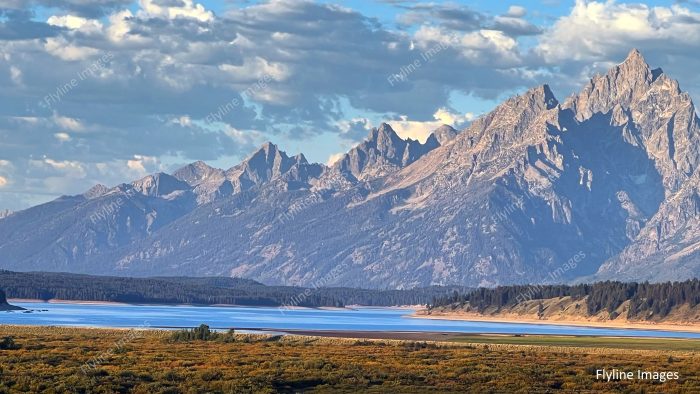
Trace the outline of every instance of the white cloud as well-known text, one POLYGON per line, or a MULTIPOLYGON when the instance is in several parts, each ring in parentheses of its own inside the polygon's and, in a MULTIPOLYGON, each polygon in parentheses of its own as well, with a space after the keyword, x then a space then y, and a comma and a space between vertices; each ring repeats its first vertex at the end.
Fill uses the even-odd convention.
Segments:
POLYGON ((54 176, 77 179, 82 179, 86 177, 87 171, 84 163, 70 160, 56 160, 46 157, 41 160, 30 160, 29 162, 30 166, 38 170, 44 171, 45 177, 54 176))
POLYGON ((508 9, 506 15, 510 17, 514 17, 519 18, 523 17, 527 14, 527 10, 524 7, 516 5, 511 5, 508 9))
POLYGON ((14 66, 10 66, 10 76, 12 81, 17 85, 23 85, 23 76, 22 71, 18 68, 14 66))
POLYGON ((158 158, 148 156, 138 155, 134 155, 133 159, 127 161, 126 164, 128 169, 133 173, 139 176, 147 175, 150 171, 158 166, 159 162, 158 158))
POLYGON ((362 117, 359 117, 348 120, 342 120, 336 123, 336 127, 340 130, 340 134, 343 139, 350 141, 358 142, 366 137, 372 128, 370 120, 362 117))
POLYGON ((180 6, 165 6, 157 4, 154 0, 140 0, 140 4, 143 12, 149 16, 164 17, 169 19, 173 19, 182 17, 187 18, 192 18, 204 22, 211 21, 214 17, 213 13, 205 9, 203 5, 199 4, 195 4, 192 0, 179 0, 180 6))
POLYGON ((133 31, 133 28, 138 26, 131 21, 134 16, 130 10, 125 10, 109 15, 109 25, 107 29, 107 38, 112 42, 123 45, 130 44, 145 44, 149 42, 149 39, 133 31))
POLYGON ((94 20, 72 15, 63 15, 59 16, 55 15, 48 18, 47 23, 53 26, 62 27, 73 30, 82 30, 88 32, 99 32, 103 26, 101 22, 94 20))
POLYGON ((403 116, 398 120, 394 120, 389 122, 392 127, 401 138, 405 139, 410 138, 424 143, 432 132, 443 124, 441 121, 429 121, 425 122, 408 120, 407 116, 403 116))
POLYGON ((407 116, 400 117, 400 120, 396 120, 389 122, 398 135, 405 139, 410 138, 424 142, 434 130, 444 125, 448 125, 458 129, 462 128, 475 117, 473 113, 468 112, 463 114, 453 112, 446 108, 439 108, 433 115, 434 121, 410 121, 407 116))
POLYGON ((458 128, 473 120, 475 116, 473 113, 469 112, 462 114, 452 112, 448 109, 444 108, 439 108, 433 116, 434 118, 442 123, 458 128))
POLYGON ((512 66, 520 63, 519 47, 516 39, 499 30, 481 29, 476 31, 461 33, 441 27, 429 26, 422 26, 414 35, 416 45, 423 50, 431 49, 437 44, 453 49, 464 60, 476 65, 482 65, 487 64, 491 67, 506 66, 512 66))
POLYGON ((614 1, 601 2, 577 0, 570 14, 559 19, 542 39, 537 49, 545 61, 553 63, 563 60, 598 60, 603 56, 625 53, 635 46, 643 48, 663 48, 667 52, 672 51, 675 46, 700 48, 700 42, 697 38, 700 34, 700 14, 678 5, 667 7, 652 7, 642 4, 618 3, 614 1))
POLYGON ((681 81, 681 87, 700 93, 700 40, 700 15, 682 3, 661 8, 610 1, 580 1, 543 34, 522 40, 520 34, 537 34, 527 22, 525 8, 512 5, 504 15, 484 17, 466 7, 414 2, 415 25, 408 29, 394 30, 361 13, 320 2, 287 0, 228 3, 219 16, 194 1, 142 0, 129 10, 122 0, 102 0, 107 6, 95 10, 94 1, 54 1, 53 16, 20 39, 0 39, 0 76, 9 88, 0 91, 0 103, 6 114, 0 118, 0 140, 14 148, 2 157, 13 162, 18 172, 3 174, 12 179, 13 188, 23 188, 23 177, 42 179, 45 170, 58 171, 46 163, 27 176, 28 158, 48 155, 58 163, 79 157, 88 174, 84 180, 64 183, 61 193, 77 192, 94 179, 105 183, 128 180, 159 167, 159 163, 133 157, 137 155, 158 160, 166 158, 216 160, 245 156, 253 145, 280 135, 339 134, 302 150, 322 160, 343 148, 329 145, 360 141, 367 135, 370 117, 376 122, 406 115, 392 124, 402 136, 423 139, 443 122, 456 127, 471 120, 472 114, 448 111, 453 94, 497 101, 517 90, 547 82, 564 95, 580 87, 580 78, 622 59, 632 45, 640 48, 648 60, 681 81), (62 94, 52 110, 17 105, 17 97, 43 97, 53 94, 104 53, 115 54, 95 76, 80 81, 79 86, 62 94), (386 78, 441 43, 445 48, 400 83, 390 86, 386 78), (272 78, 266 88, 253 90, 240 104, 225 110, 218 122, 205 124, 206 115, 218 112, 265 76, 272 78))
POLYGON ((327 167, 328 166, 331 166, 341 159, 346 154, 341 152, 342 153, 337 153, 330 155, 326 162, 327 167))
POLYGON ((190 117, 188 116, 180 116, 180 117, 173 119, 172 118, 172 123, 176 124, 182 127, 189 127, 192 125, 192 121, 190 117))
POLYGON ((101 52, 97 49, 86 46, 79 46, 71 44, 70 42, 63 37, 54 38, 54 36, 46 39, 44 46, 45 50, 52 55, 65 61, 73 61, 86 60, 96 55, 101 52))
POLYGON ((64 132, 59 132, 61 133, 55 133, 54 136, 59 142, 67 142, 71 141, 71 139, 70 135, 64 132))
POLYGON ((594 73, 603 72, 613 65, 622 61, 632 48, 638 48, 652 67, 661 67, 672 78, 679 80, 682 89, 687 90, 697 100, 700 93, 700 76, 697 72, 700 67, 700 39, 700 13, 686 7, 679 3, 668 7, 612 1, 586 1, 578 0, 569 15, 562 16, 542 35, 533 52, 540 60, 539 70, 550 71, 537 79, 553 84, 554 89, 565 94, 578 90, 594 73))
POLYGON ((72 131, 84 131, 85 127, 79 120, 69 117, 61 116, 54 112, 52 119, 55 124, 64 129, 72 131))

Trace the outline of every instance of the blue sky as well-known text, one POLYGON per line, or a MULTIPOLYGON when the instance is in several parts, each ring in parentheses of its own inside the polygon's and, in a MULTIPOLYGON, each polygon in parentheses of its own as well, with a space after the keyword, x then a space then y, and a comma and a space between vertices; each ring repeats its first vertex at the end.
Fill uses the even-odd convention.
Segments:
POLYGON ((661 66, 696 99, 700 94, 700 39, 700 8, 697 1, 480 1, 468 2, 281 0, 259 1, 165 0, 0 0, 0 124, 0 209, 21 209, 66 194, 79 194, 98 182, 111 186, 201 159, 220 168, 232 167, 269 139, 291 154, 302 152, 312 161, 327 163, 363 139, 371 129, 386 120, 402 137, 423 139, 443 122, 461 128, 508 97, 547 82, 560 100, 579 89, 591 75, 623 60, 632 47, 639 48, 652 66, 661 66), (419 66, 406 71, 417 60, 419 66))

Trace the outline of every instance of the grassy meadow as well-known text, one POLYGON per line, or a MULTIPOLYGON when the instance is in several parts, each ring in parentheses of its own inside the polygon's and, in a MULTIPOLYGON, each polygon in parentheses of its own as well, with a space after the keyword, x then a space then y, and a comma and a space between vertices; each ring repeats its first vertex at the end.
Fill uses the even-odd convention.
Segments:
POLYGON ((55 393, 260 393, 287 392, 395 392, 399 393, 444 392, 516 393, 563 392, 612 392, 683 393, 700 392, 700 346, 698 341, 639 339, 485 336, 461 336, 449 338, 449 342, 429 342, 235 334, 221 335, 221 340, 173 340, 173 332, 153 330, 141 331, 94 329, 0 326, 0 339, 11 336, 14 346, 0 351, 0 393, 32 392, 55 393), (599 369, 678 371, 681 379, 664 383, 645 381, 596 382, 595 373, 599 369))

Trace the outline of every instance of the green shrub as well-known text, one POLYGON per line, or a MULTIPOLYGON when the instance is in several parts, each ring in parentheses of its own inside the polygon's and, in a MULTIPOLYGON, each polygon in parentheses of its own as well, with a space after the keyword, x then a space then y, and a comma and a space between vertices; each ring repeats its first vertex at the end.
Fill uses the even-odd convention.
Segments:
POLYGON ((13 350, 18 349, 21 347, 15 343, 13 338, 8 336, 9 337, 3 337, 3 338, 0 342, 0 350, 13 350))
POLYGON ((235 329, 230 329, 225 333, 219 333, 210 330, 209 326, 205 324, 201 324, 200 326, 191 330, 180 330, 176 331, 171 334, 170 341, 175 342, 207 341, 231 342, 235 341, 235 329))

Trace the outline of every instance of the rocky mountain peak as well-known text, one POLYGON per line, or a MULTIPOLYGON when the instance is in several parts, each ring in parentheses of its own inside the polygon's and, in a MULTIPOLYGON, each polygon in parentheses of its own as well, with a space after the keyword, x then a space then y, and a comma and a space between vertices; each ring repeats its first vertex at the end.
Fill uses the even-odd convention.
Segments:
POLYGON ((529 90, 524 96, 527 97, 537 105, 544 104, 544 108, 549 109, 555 108, 559 103, 551 89, 548 84, 544 84, 529 90))
POLYGON ((274 154, 278 152, 279 152, 277 145, 276 145, 270 141, 266 141, 259 149, 259 151, 262 151, 269 155, 270 153, 274 154))
POLYGON ((648 65, 639 51, 632 51, 626 60, 593 79, 578 93, 561 106, 546 84, 509 99, 459 133, 446 125, 437 129, 425 143, 402 138, 387 124, 381 124, 331 168, 307 163, 302 155, 290 157, 269 142, 240 164, 227 171, 224 180, 203 182, 194 188, 180 181, 202 178, 211 167, 195 162, 176 179, 160 173, 119 188, 139 190, 158 196, 183 186, 193 190, 199 204, 191 204, 190 198, 146 198, 129 195, 130 203, 113 203, 123 196, 108 194, 93 201, 71 195, 18 213, 0 222, 0 246, 4 268, 28 270, 69 270, 106 274, 118 273, 142 276, 175 275, 226 275, 250 277, 273 284, 312 284, 335 267, 345 266, 338 279, 345 285, 363 287, 408 287, 448 284, 487 286, 515 283, 537 283, 557 272, 557 281, 584 280, 594 275, 601 280, 676 280, 700 276, 700 123, 689 95, 681 92, 676 81, 648 65), (450 142, 442 146, 439 141, 443 136, 450 142))
POLYGON ((174 192, 190 190, 190 185, 168 174, 160 172, 155 174, 145 176, 139 180, 132 182, 131 186, 139 193, 147 196, 156 197, 160 197, 169 195, 174 192))
POLYGON ((247 190, 255 185, 260 185, 286 173, 294 166, 298 164, 305 164, 306 160, 303 156, 298 155, 293 158, 288 157, 286 153, 282 151, 274 144, 270 142, 266 142, 254 153, 241 163, 226 171, 226 178, 232 182, 235 191, 247 190))
POLYGON ((305 156, 301 153, 300 153, 293 157, 293 160, 298 164, 308 164, 308 161, 305 156))
POLYGON ((596 116, 603 117, 610 116, 609 123, 623 128, 628 140, 636 140, 645 149, 648 156, 654 160, 654 165, 662 177, 665 188, 670 191, 675 191, 700 164, 700 151, 696 148, 700 142, 700 136, 697 132, 698 122, 694 107, 689 95, 681 91, 677 82, 662 72, 660 68, 652 69, 638 50, 632 50, 623 62, 613 67, 604 74, 593 77, 580 93, 570 97, 562 107, 566 110, 571 110, 577 122, 587 122, 596 116))
POLYGON ((626 58, 621 64, 625 64, 633 67, 642 68, 644 67, 649 68, 649 66, 641 52, 637 48, 631 49, 626 58))
MULTIPOLYGON (((618 65, 620 72, 620 76, 646 81, 650 83, 656 80, 664 71, 660 68, 652 69, 650 65, 649 65, 641 52, 635 48, 631 50, 625 60, 618 65)), ((616 69, 614 67, 611 71, 616 69)))
POLYGON ((223 170, 215 168, 208 165, 202 161, 197 161, 187 165, 175 171, 172 175, 177 179, 193 186, 212 179, 219 178, 223 175, 223 170))
POLYGON ((289 158, 286 153, 278 149, 276 145, 270 142, 266 142, 261 148, 246 161, 249 167, 253 170, 260 173, 265 172, 270 172, 268 176, 263 178, 269 179, 274 176, 285 172, 294 164, 294 160, 289 158))
POLYGON ((626 80, 633 84, 648 86, 655 78, 651 68, 641 53, 637 49, 633 49, 622 63, 608 71, 608 74, 619 80, 626 80))
MULTIPOLYGON (((555 108, 559 103, 548 85, 544 84, 539 86, 533 87, 522 94, 511 98, 507 100, 493 111, 485 118, 501 118, 505 116, 505 120, 512 120, 505 114, 520 114, 535 115, 547 110, 555 108)), ((487 120, 489 119, 481 118, 487 120)))
MULTIPOLYGON (((478 146, 482 147, 484 153, 488 155, 498 154, 507 144, 529 138, 528 130, 541 136, 543 128, 530 128, 539 119, 542 124, 542 116, 551 110, 558 108, 559 103, 547 84, 532 88, 520 95, 510 98, 498 106, 490 113, 474 121, 465 132, 460 133, 458 137, 459 143, 456 149, 463 149, 467 147, 478 146)), ((557 118, 553 112, 550 116, 552 123, 557 118)))
POLYGON ((108 193, 110 189, 106 186, 101 184, 97 184, 91 188, 86 192, 82 195, 87 199, 92 199, 100 197, 108 193))
POLYGON ((398 135, 388 123, 382 123, 379 127, 371 130, 367 139, 352 149, 333 165, 334 171, 343 173, 354 180, 365 180, 385 176, 411 164, 439 145, 430 140, 423 144, 410 138, 405 140, 398 135))
POLYGON ((380 127, 372 129, 370 133, 368 138, 368 142, 373 143, 376 148, 383 151, 386 151, 400 145, 403 145, 406 141, 402 140, 389 124, 385 123, 381 123, 380 127))
POLYGON ((662 69, 652 69, 638 50, 633 49, 623 62, 611 68, 607 73, 593 77, 580 93, 571 97, 565 104, 564 108, 571 108, 576 114, 578 121, 590 118, 594 113, 607 113, 617 106, 627 109, 644 98, 654 82, 662 75, 662 69))
POLYGON ((439 145, 443 145, 457 136, 459 132, 451 126, 447 125, 442 125, 433 131, 433 132, 429 137, 429 139, 434 138, 439 145))

